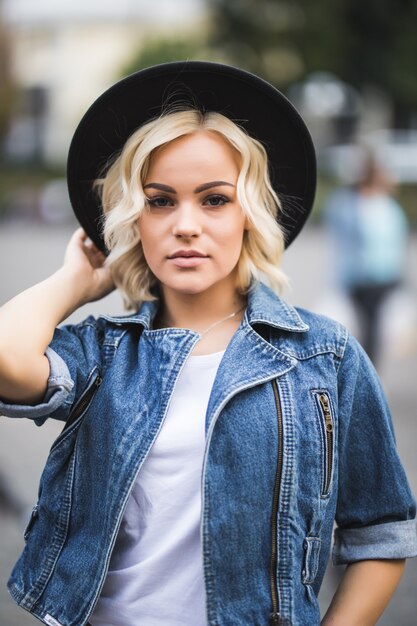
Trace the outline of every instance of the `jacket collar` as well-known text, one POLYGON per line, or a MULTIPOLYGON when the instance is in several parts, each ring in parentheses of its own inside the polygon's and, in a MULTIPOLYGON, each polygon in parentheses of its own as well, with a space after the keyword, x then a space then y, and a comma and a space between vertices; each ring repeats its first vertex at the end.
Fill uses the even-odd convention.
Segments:
POLYGON ((304 323, 296 309, 290 305, 281 298, 266 285, 261 282, 253 282, 248 293, 248 304, 246 312, 246 316, 248 323, 252 326, 257 323, 261 323, 275 327, 279 329, 295 332, 303 332, 309 329, 308 325, 304 323))
MULTIPOLYGON (((245 314, 245 318, 251 326, 257 323, 269 325, 279 329, 295 332, 303 332, 309 329, 308 325, 304 323, 296 309, 287 303, 262 282, 253 281, 248 292, 248 305, 245 314)), ((138 312, 127 316, 111 316, 104 314, 99 316, 118 326, 122 326, 132 324, 141 324, 146 330, 150 330, 159 305, 159 300, 143 302, 138 312)))

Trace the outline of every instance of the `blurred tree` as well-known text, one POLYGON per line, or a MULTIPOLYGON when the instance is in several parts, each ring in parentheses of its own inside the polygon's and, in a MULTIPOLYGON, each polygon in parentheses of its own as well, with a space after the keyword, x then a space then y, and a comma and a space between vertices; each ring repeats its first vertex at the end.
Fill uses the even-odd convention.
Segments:
POLYGON ((222 49, 225 61, 258 74, 283 89, 296 80, 302 78, 306 70, 303 60, 294 42, 295 33, 304 29, 304 15, 299 2, 287 0, 209 0, 208 1, 211 12, 211 26, 208 44, 215 49, 222 49))
POLYGON ((204 48, 204 35, 198 38, 179 36, 162 36, 146 40, 142 43, 140 48, 128 63, 123 69, 122 75, 126 75, 134 72, 146 67, 161 63, 186 59, 194 60, 199 59, 209 58, 210 53, 204 48))
POLYGON ((0 145, 9 127, 9 123, 12 111, 12 107, 14 99, 14 87, 11 73, 10 62, 10 49, 8 32, 2 18, 2 2, 0 1, 0 145))
POLYGON ((308 0, 217 0, 207 0, 211 11, 212 25, 208 42, 210 46, 223 50, 225 60, 260 74, 285 91, 292 82, 300 80, 311 71, 331 71, 360 90, 369 85, 375 86, 388 93, 393 103, 397 125, 408 125, 417 109, 417 0, 323 0, 316 2, 308 0))
POLYGON ((387 92, 392 99, 394 107, 395 125, 406 127, 417 110, 417 0, 345 0, 345 42, 346 46, 340 69, 344 79, 361 88, 368 84, 375 85, 387 92))

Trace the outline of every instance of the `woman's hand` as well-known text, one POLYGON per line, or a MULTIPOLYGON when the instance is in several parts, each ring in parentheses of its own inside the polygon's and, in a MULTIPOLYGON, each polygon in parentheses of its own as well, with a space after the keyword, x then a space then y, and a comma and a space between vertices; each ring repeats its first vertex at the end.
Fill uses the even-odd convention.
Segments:
POLYGON ((79 286, 83 293, 82 304, 97 300, 109 294, 115 287, 110 271, 106 263, 106 257, 93 243, 82 228, 78 228, 71 237, 66 249, 62 271, 76 278, 79 286))
POLYGON ((87 237, 83 229, 79 228, 72 236, 67 246, 63 266, 48 278, 19 294, 0 308, 0 397, 13 402, 34 404, 41 401, 44 396, 50 370, 49 364, 45 351, 53 336, 55 328, 59 324, 82 305, 103 297, 114 289, 114 284, 108 267, 105 262, 105 255, 98 250, 87 237))

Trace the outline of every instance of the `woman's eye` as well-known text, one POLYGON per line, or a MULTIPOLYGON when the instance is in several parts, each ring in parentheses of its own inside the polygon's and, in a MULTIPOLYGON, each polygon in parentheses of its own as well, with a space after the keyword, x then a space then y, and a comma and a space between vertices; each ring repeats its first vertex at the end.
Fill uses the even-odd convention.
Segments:
POLYGON ((204 200, 204 204, 214 207, 222 206, 228 202, 230 202, 228 198, 222 195, 211 195, 204 200))
POLYGON ((162 208, 173 205, 170 199, 166 197, 158 196, 159 197, 148 198, 147 200, 147 204, 151 207, 153 207, 162 208))

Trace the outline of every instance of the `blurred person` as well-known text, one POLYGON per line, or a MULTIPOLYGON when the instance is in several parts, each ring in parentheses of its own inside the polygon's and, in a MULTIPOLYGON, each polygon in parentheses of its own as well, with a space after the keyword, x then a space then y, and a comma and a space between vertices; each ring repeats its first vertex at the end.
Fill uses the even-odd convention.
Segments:
POLYGON ((361 342, 372 361, 377 364, 380 353, 381 338, 381 318, 384 306, 388 299, 401 285, 406 265, 408 226, 404 212, 392 195, 395 189, 394 181, 373 155, 369 154, 366 158, 361 177, 354 187, 337 190, 330 195, 324 209, 325 221, 329 237, 333 240, 333 251, 335 275, 338 286, 347 294, 354 308, 359 325, 361 342))
POLYGON ((292 307, 278 295, 285 279, 280 267, 282 254, 299 233, 312 207, 316 181, 314 148, 304 122, 282 94, 256 76, 230 66, 201 62, 182 62, 148 68, 117 83, 90 107, 73 137, 67 166, 71 201, 81 225, 68 244, 61 269, 0 308, 0 412, 9 417, 29 417, 41 426, 48 417, 64 421, 63 430, 52 446, 40 483, 39 497, 25 532, 26 546, 7 585, 14 600, 49 626, 185 626, 240 624, 277 625, 375 624, 401 579, 405 558, 417 555, 415 503, 396 450, 390 413, 377 375, 365 353, 343 326, 317 314, 292 307), (73 310, 108 293, 118 287, 132 315, 90 317, 81 323, 58 326, 73 310), (322 622, 317 599, 329 555, 334 522, 337 522, 333 563, 349 565, 322 622))

